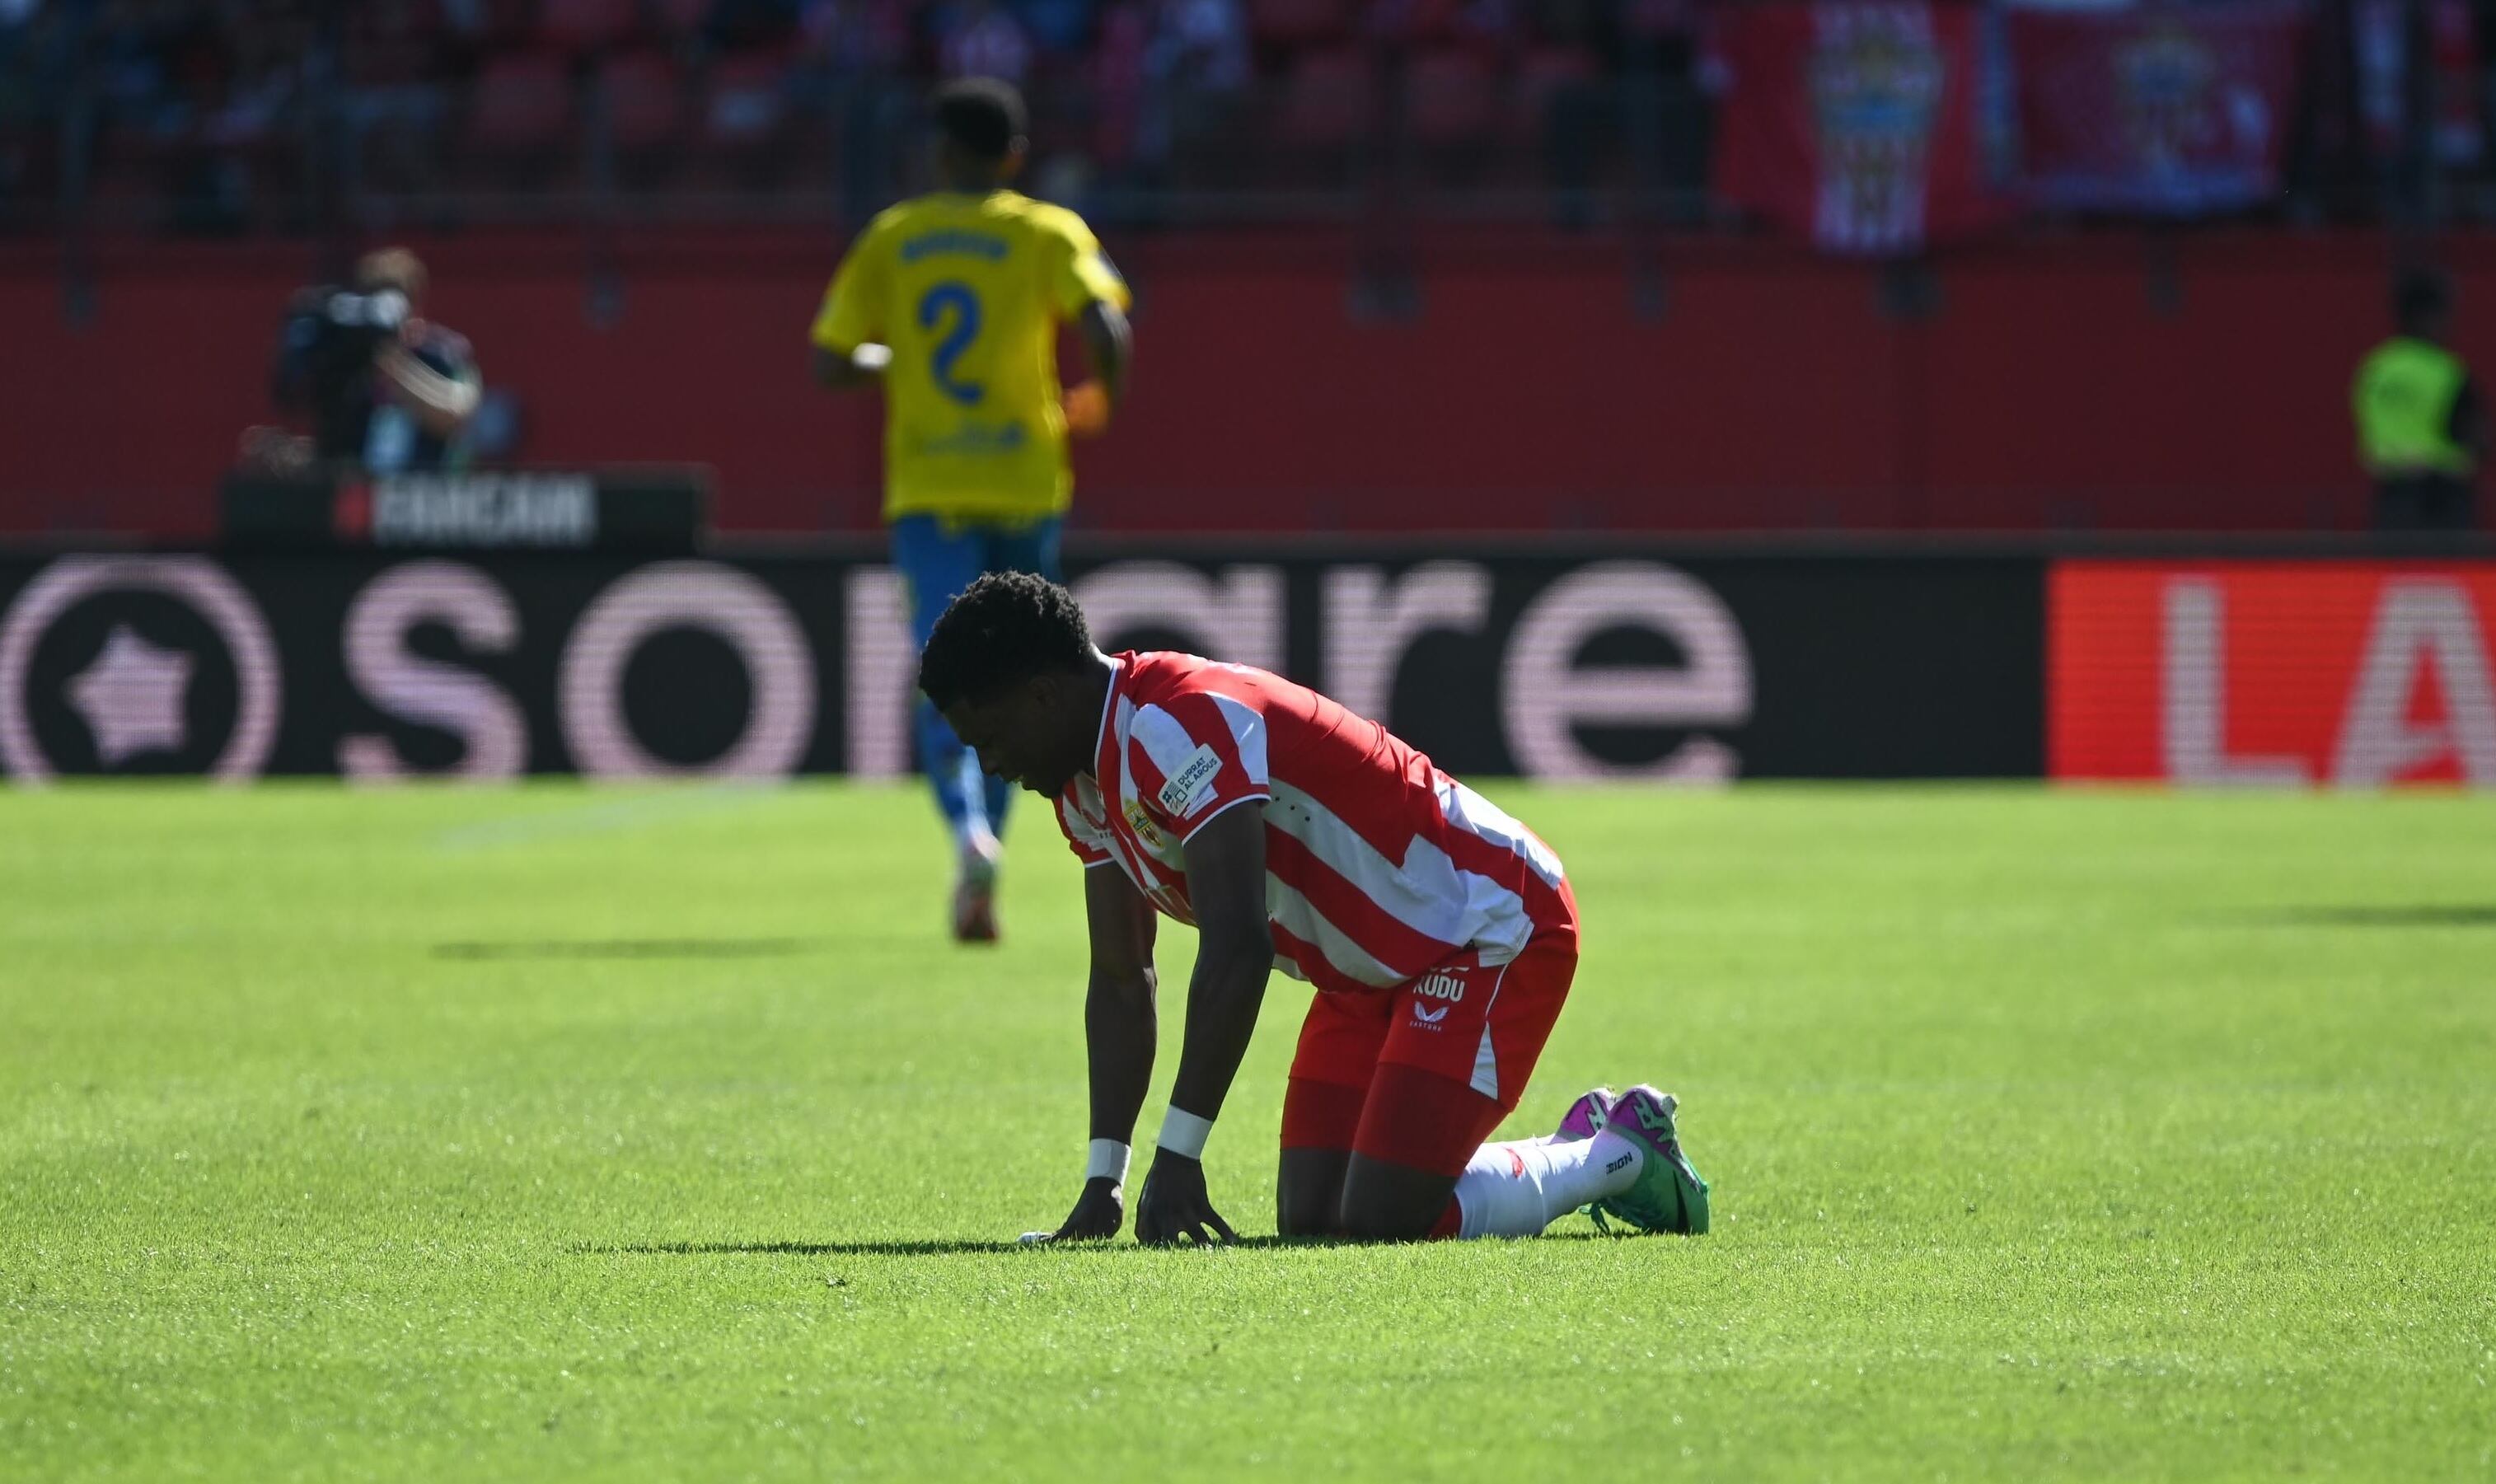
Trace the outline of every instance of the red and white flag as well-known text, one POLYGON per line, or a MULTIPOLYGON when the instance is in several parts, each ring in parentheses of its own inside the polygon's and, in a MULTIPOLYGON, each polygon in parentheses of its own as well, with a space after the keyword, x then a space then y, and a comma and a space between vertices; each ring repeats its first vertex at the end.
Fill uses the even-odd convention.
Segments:
POLYGON ((2059 208, 2134 210, 2181 215, 2244 208, 2276 195, 2309 23, 2307 8, 2288 0, 2238 0, 2189 7, 2111 11, 2012 11, 2008 20, 2019 86, 2019 132, 2030 199, 2059 208))
POLYGON ((1835 252, 1870 256, 1911 255, 1928 242, 1991 225, 2007 208, 1981 179, 1976 124, 1977 15, 1972 5, 1830 2, 1747 5, 1719 13, 1712 48, 1724 88, 1714 165, 1716 193, 1835 252))

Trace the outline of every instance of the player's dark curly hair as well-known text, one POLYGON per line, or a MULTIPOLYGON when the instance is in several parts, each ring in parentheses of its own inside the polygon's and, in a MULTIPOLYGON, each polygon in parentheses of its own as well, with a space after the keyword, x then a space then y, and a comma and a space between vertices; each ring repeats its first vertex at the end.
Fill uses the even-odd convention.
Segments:
POLYGON ((1028 134, 1027 111, 1020 93, 1012 84, 994 78, 971 77, 951 81, 934 91, 929 109, 937 132, 971 157, 989 162, 1001 161, 1009 154, 1014 140, 1028 134))
POLYGON ((941 710, 962 700, 986 701, 1016 682, 1052 669, 1079 669, 1094 652, 1092 636, 1080 607, 1067 588, 1028 572, 994 572, 980 577, 949 605, 934 627, 920 657, 918 686, 941 710))

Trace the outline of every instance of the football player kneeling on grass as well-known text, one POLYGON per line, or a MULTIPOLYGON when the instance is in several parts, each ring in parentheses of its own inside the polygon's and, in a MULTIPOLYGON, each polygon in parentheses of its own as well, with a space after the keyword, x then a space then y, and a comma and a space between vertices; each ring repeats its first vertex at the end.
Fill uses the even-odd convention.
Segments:
POLYGON ((1521 824, 1375 723, 1275 674, 1174 652, 1102 654, 1071 594, 1038 575, 982 576, 939 617, 922 651, 919 684, 987 772, 1052 799, 1061 828, 1085 868, 1091 965, 1086 1011, 1092 1147, 1084 1187, 1066 1221, 1045 1240, 1106 1239, 1121 1229, 1129 1144, 1150 1082, 1156 1040, 1155 913, 1196 925, 1200 935, 1177 1075, 1135 1219, 1145 1243, 1232 1239, 1209 1198, 1201 1155, 1250 1040, 1271 969, 1315 986, 1284 1097, 1278 1203, 1284 1236, 1380 1240, 1529 1235, 1585 1205, 1645 1231, 1704 1232, 1708 1189, 1678 1147, 1672 1097, 1646 1087, 1584 1095, 1549 1138, 1483 1142, 1518 1099, 1564 1004, 1578 955, 1575 897, 1556 855, 1521 824))

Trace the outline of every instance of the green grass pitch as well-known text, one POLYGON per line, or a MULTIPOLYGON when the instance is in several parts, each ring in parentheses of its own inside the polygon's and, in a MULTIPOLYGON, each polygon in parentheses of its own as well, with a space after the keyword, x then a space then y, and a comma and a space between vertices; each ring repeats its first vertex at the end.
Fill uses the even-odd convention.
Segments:
MULTIPOLYGON (((1015 1251, 1013 1236, 1063 1215, 1083 1158, 1078 873, 1031 808, 1019 818, 999 950, 958 951, 938 936, 947 861, 925 801, 910 789, 471 792, 65 788, 0 798, 0 1468, 6 1479, 1378 1478, 2489 1479, 2496 1456, 2496 798, 2175 797, 2009 789, 1745 788, 1723 794, 1493 789, 1563 853, 1589 923, 1577 990, 1513 1128, 1540 1132, 1590 1082, 1651 1079, 1683 1095, 1688 1147, 1718 1187, 1711 1236, 1606 1240, 1573 1218, 1542 1241, 1388 1248, 1015 1251)), ((1255 1050, 1207 1154, 1215 1195, 1243 1232, 1266 1231, 1282 1071, 1305 991, 1277 978, 1255 1050)), ((1192 935, 1164 932, 1166 1089, 1192 935)))

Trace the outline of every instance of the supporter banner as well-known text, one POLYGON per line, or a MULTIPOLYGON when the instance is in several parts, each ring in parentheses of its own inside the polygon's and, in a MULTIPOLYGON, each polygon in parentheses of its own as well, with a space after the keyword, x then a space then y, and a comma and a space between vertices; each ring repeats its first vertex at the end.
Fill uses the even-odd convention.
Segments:
POLYGON ((2374 787, 2430 781, 2496 788, 2496 690, 2488 661, 2496 641, 2496 562, 2415 563, 2364 562, 2250 563, 2058 562, 2049 574, 2049 765, 2058 779, 2162 780, 2191 785, 2374 787))
POLYGON ((2003 209, 1981 179, 1976 120, 1977 6, 1952 4, 1776 3, 1724 8, 1715 18, 1713 45, 1727 86, 1719 115, 1713 182, 1717 193, 1834 252, 1880 256, 1911 255, 1927 242, 1989 224, 2003 209))
MULTIPOLYGON (((344 774, 365 780, 573 771, 606 777, 899 774, 910 767, 906 720, 915 664, 898 575, 883 565, 819 556, 635 563, 613 556, 390 557, 368 553, 0 558, 0 766, 20 782, 73 774, 344 774)), ((1287 671, 1376 716, 1458 774, 1722 782, 1735 777, 2034 776, 2043 768, 2043 565, 2027 560, 1653 556, 1618 553, 1491 557, 1415 551, 1381 560, 1243 553, 1207 561, 1076 561, 1076 588, 1106 647, 1180 647, 1287 671)))
MULTIPOLYGON (((2433 147, 2437 159, 2449 167, 2469 167, 2483 154, 2482 79, 2472 0, 2426 0, 2428 66, 2431 71, 2433 147)), ((2388 161, 2401 149, 2410 62, 2408 0, 2353 0, 2349 13, 2350 47, 2355 65, 2358 113, 2376 157, 2388 161)))
POLYGON ((2240 208, 2275 195, 2307 20, 2302 5, 2259 3, 2112 11, 2012 11, 2009 19, 2027 187, 2033 198, 2048 205, 2186 214, 2240 208))

